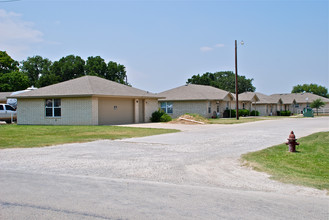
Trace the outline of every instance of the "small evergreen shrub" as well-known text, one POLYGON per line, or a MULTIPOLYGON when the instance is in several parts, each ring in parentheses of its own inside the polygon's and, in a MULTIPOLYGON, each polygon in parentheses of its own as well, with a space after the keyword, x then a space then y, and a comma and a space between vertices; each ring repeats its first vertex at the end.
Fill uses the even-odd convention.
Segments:
POLYGON ((277 115, 280 116, 290 116, 291 114, 291 112, 289 111, 277 111, 277 115))
POLYGON ((259 116, 260 115, 259 111, 252 110, 250 114, 250 116, 259 116))
POLYGON ((171 116, 167 115, 169 114, 164 113, 160 118, 160 122, 168 122, 172 120, 171 116))
POLYGON ((236 117, 236 111, 231 109, 232 110, 226 109, 223 114, 224 119, 225 118, 229 118, 231 115, 231 119, 232 118, 236 117))
POLYGON ((151 122, 167 122, 172 120, 172 118, 162 110, 159 108, 157 111, 153 112, 151 118, 150 117, 151 122))
POLYGON ((249 110, 245 109, 239 109, 239 116, 240 116, 244 117, 249 116, 249 110))

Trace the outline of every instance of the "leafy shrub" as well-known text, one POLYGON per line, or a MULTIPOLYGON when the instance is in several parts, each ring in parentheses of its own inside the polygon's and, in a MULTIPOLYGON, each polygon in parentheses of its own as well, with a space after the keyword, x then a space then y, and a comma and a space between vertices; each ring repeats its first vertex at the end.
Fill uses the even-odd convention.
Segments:
POLYGON ((159 108, 157 111, 153 112, 151 118, 150 117, 151 122, 167 122, 172 120, 171 117, 162 110, 159 108))
POLYGON ((291 112, 289 111, 277 111, 277 115, 280 116, 290 116, 291 114, 291 112))
POLYGON ((239 109, 239 116, 246 117, 244 116, 249 116, 249 110, 245 109, 239 109))
POLYGON ((231 119, 232 118, 236 117, 236 111, 231 109, 230 111, 230 109, 226 109, 223 114, 224 119, 225 118, 229 118, 231 115, 231 119))
POLYGON ((168 122, 172 120, 171 116, 167 115, 169 114, 164 113, 160 118, 160 122, 168 122))
POLYGON ((258 111, 252 110, 254 111, 251 111, 250 115, 253 116, 259 116, 260 115, 259 111, 258 111))

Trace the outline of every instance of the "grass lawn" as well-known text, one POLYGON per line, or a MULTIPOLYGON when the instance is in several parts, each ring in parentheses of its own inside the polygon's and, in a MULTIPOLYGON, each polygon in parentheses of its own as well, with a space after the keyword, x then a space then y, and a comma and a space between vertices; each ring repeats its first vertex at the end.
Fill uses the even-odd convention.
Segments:
POLYGON ((82 142, 87 142, 102 139, 119 139, 126 138, 147 136, 167 133, 178 132, 178 130, 168 129, 135 128, 114 126, 47 126, 25 125, 0 125, 0 149, 9 148, 16 148, 37 147, 54 145, 67 143, 82 142))
POLYGON ((296 140, 301 144, 296 148, 298 153, 289 153, 287 145, 283 144, 271 147, 263 150, 242 155, 242 159, 245 160, 247 165, 251 166, 256 170, 269 173, 273 179, 286 183, 290 183, 298 185, 302 185, 324 190, 324 189, 329 191, 329 132, 320 132, 296 140))

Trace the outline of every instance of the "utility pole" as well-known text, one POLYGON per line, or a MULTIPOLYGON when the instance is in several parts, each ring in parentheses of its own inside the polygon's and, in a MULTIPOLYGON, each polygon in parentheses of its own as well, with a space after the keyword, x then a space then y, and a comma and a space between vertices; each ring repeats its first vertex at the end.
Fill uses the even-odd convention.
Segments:
POLYGON ((237 40, 235 40, 235 85, 236 101, 236 119, 239 120, 239 114, 238 109, 239 111, 238 104, 238 77, 237 62, 237 40))

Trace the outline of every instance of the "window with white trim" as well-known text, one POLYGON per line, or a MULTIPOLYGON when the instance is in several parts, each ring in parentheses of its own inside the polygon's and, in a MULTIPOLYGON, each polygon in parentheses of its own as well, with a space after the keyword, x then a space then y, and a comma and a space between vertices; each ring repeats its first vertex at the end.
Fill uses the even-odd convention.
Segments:
POLYGON ((165 113, 172 114, 173 112, 173 103, 171 102, 161 102, 161 111, 162 109, 165 113))
POLYGON ((45 116, 48 117, 61 117, 61 99, 46 99, 45 102, 45 116))

